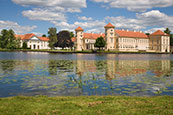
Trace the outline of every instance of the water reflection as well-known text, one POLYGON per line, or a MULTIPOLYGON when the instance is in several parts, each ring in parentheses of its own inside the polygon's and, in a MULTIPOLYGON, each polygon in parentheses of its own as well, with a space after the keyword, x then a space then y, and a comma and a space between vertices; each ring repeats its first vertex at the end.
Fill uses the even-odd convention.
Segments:
POLYGON ((173 95, 173 61, 169 60, 53 60, 48 60, 0 60, 0 95, 1 97, 17 95, 47 95, 51 96, 64 95, 135 95, 139 96, 150 95, 173 95))
POLYGON ((0 61, 0 67, 4 73, 12 72, 15 67, 16 63, 14 60, 2 60, 4 61, 0 61))

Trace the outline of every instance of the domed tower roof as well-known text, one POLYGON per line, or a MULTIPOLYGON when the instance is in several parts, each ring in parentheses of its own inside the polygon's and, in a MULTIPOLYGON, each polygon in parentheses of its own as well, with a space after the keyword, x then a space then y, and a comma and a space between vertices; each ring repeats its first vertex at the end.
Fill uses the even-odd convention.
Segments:
POLYGON ((115 26, 110 23, 109 23, 105 26, 103 27, 105 28, 115 28, 115 26))
POLYGON ((80 26, 79 27, 74 30, 76 31, 84 31, 80 26))

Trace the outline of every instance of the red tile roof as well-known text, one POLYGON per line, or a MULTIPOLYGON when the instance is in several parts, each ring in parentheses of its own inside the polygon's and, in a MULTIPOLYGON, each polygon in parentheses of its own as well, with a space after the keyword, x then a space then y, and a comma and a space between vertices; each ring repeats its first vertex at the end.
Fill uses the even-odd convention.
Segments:
POLYGON ((128 31, 124 30, 115 30, 115 32, 119 35, 117 36, 123 37, 127 37, 140 38, 148 38, 148 37, 145 33, 141 32, 128 31))
POLYGON ((89 33, 84 33, 84 38, 87 39, 96 39, 101 36, 104 38, 105 36, 105 34, 101 33, 103 34, 99 33, 101 34, 89 33))
POLYGON ((106 28, 115 28, 115 26, 114 26, 110 23, 109 23, 105 26, 103 27, 106 28))
POLYGON ((165 33, 160 30, 158 30, 153 33, 150 35, 169 35, 165 33))
POLYGON ((46 37, 41 37, 34 35, 36 34, 30 33, 29 34, 21 35, 15 35, 16 38, 20 38, 22 40, 28 40, 34 36, 35 36, 41 40, 44 41, 48 41, 50 39, 46 37))
POLYGON ((76 31, 84 31, 80 26, 79 27, 74 30, 76 31))
POLYGON ((41 40, 44 41, 49 41, 49 38, 47 37, 37 37, 41 40))

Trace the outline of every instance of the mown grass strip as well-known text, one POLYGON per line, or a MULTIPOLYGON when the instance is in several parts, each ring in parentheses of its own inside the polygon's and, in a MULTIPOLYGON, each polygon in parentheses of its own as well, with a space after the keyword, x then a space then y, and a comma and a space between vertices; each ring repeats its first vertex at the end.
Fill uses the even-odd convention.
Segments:
POLYGON ((124 115, 129 114, 136 114, 143 115, 154 114, 169 115, 173 114, 173 100, 172 96, 167 96, 145 97, 139 97, 117 96, 90 96, 68 97, 56 97, 38 96, 32 97, 16 96, 18 97, 0 98, 0 115, 50 115, 56 114, 73 115, 87 115, 114 114, 124 115))

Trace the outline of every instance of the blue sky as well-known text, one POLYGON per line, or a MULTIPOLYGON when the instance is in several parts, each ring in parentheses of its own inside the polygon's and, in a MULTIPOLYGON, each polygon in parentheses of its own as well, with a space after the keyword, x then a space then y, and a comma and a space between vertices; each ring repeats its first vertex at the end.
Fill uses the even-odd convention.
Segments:
POLYGON ((104 27, 109 21, 118 29, 140 30, 144 32, 150 32, 150 33, 159 29, 164 30, 167 26, 173 32, 173 0, 0 0, 0 30, 5 29, 12 29, 18 34, 34 33, 37 35, 47 34, 48 28, 52 27, 56 27, 57 31, 64 30, 74 31, 74 29, 80 26, 87 32, 96 32, 94 33, 104 32, 104 27))

